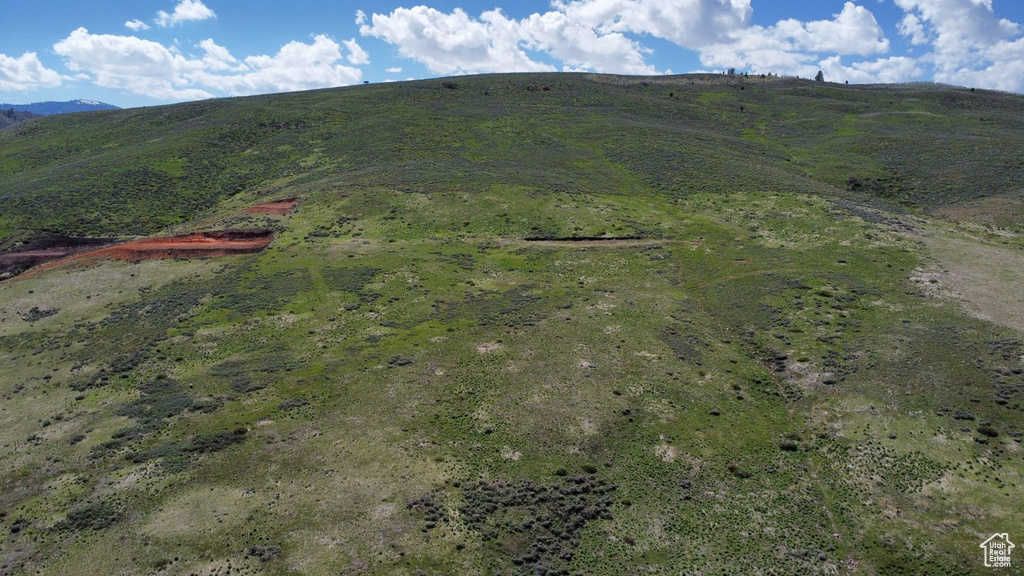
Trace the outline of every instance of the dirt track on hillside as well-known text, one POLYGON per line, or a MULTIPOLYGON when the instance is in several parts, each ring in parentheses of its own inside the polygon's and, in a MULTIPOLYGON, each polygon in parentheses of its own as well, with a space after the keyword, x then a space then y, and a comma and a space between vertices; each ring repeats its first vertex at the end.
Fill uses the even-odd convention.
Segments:
POLYGON ((245 209, 245 213, 283 215, 290 213, 298 203, 299 198, 293 197, 274 201, 257 204, 245 209))
POLYGON ((46 263, 25 273, 27 275, 73 261, 85 262, 104 259, 135 261, 155 259, 184 258, 209 258, 262 251, 273 241, 274 235, 273 231, 265 229, 238 229, 218 231, 201 232, 180 236, 144 239, 126 242, 72 255, 68 257, 46 263))
POLYGON ((80 253, 92 251, 115 242, 114 238, 79 238, 54 234, 47 234, 23 245, 19 251, 0 254, 0 279, 15 276, 35 266, 51 261, 71 256, 80 253))
POLYGON ((265 229, 245 229, 195 233, 181 236, 138 240, 112 246, 79 255, 75 258, 104 258, 128 260, 138 260, 168 258, 208 258, 233 254, 257 252, 267 247, 273 239, 273 232, 265 229))

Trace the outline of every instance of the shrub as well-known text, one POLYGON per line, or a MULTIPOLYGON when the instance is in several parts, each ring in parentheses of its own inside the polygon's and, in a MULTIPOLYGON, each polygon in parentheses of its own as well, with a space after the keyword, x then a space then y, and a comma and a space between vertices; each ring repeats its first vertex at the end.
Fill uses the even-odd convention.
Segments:
POLYGON ((247 429, 243 427, 239 427, 233 431, 226 430, 207 434, 202 434, 195 436, 192 440, 185 448, 185 452, 200 453, 208 453, 220 451, 234 444, 244 442, 246 437, 247 429))
POLYGON ((751 477, 751 473, 743 468, 736 464, 729 464, 727 468, 729 472, 738 478, 745 479, 751 477))
POLYGON ((794 452, 799 450, 799 444, 795 441, 791 439, 785 439, 780 442, 779 446, 781 450, 786 451, 794 452))
POLYGON ((47 317, 57 314, 59 309, 46 308, 32 307, 28 312, 20 317, 26 322, 32 323, 47 317))
POLYGON ((75 508, 68 512, 66 519, 58 523, 57 527, 61 529, 80 530, 90 529, 97 530, 105 528, 120 520, 120 512, 110 502, 96 502, 75 508))
POLYGON ((991 426, 987 425, 982 425, 977 428, 978 433, 991 438, 999 437, 999 432, 991 426))
POLYGON ((263 562, 267 562, 280 555, 281 551, 280 546, 274 545, 269 545, 267 546, 254 546, 249 549, 248 554, 257 558, 263 562))
POLYGON ((280 403, 277 410, 285 411, 306 406, 309 404, 308 400, 302 397, 294 397, 296 398, 291 398, 280 403))

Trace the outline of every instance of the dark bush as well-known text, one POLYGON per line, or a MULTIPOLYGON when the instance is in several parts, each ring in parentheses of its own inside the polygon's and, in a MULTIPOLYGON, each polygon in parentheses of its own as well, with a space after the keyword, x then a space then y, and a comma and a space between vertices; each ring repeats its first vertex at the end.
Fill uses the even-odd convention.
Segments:
POLYGON ((308 400, 302 397, 294 397, 296 398, 291 398, 280 403, 277 410, 285 411, 302 407, 306 406, 309 404, 308 400))
POLYGON ((66 519, 58 523, 58 529, 67 530, 67 529, 79 531, 87 529, 99 530, 112 525, 120 519, 120 512, 110 502, 96 502, 75 508, 68 512, 66 519))
POLYGON ((222 431, 206 434, 202 434, 195 436, 192 440, 185 448, 185 452, 198 453, 210 453, 222 450, 234 444, 244 442, 247 431, 245 428, 239 428, 233 431, 222 431))
POLYGON ((794 452, 799 450, 799 444, 795 441, 791 439, 785 439, 780 442, 779 446, 781 450, 786 451, 794 452))
POLYGON ((987 437, 994 438, 999 436, 999 432, 994 428, 988 425, 982 425, 977 428, 978 433, 982 434, 987 437))
POLYGON ((59 312, 59 309, 46 308, 32 307, 29 311, 21 316, 22 320, 31 323, 50 316, 54 315, 59 312))
POLYGON ((281 551, 280 546, 274 545, 268 545, 266 546, 254 546, 249 549, 248 554, 257 558, 263 562, 267 562, 280 555, 281 551))
POLYGON ((727 468, 729 472, 738 478, 745 479, 751 477, 751 473, 743 468, 736 464, 729 464, 727 468))

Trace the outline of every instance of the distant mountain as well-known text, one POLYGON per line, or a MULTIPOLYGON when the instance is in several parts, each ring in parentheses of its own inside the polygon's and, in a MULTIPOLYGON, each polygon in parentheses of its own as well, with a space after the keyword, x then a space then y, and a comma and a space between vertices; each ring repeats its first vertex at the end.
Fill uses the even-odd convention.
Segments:
POLYGON ((19 111, 9 108, 3 109, 5 108, 0 107, 0 129, 6 128, 6 127, 18 122, 36 117, 39 115, 29 112, 19 111))
POLYGON ((37 115, 51 115, 80 112, 103 110, 111 110, 120 109, 116 106, 91 100, 79 99, 71 101, 61 102, 50 101, 19 105, 9 104, 0 104, 0 110, 13 110, 16 112, 30 112, 37 115))

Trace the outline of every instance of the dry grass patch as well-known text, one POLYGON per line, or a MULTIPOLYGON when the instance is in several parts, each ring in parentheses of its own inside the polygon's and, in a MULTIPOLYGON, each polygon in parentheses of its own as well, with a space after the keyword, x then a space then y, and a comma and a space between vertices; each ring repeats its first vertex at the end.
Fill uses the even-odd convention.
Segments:
POLYGON ((938 276, 932 276, 925 279, 924 284, 930 286, 938 284, 963 301, 965 307, 971 315, 1004 326, 1024 332, 1024 252, 935 234, 925 238, 925 243, 932 254, 949 272, 938 276))
POLYGON ((1000 228, 1003 228, 1024 222, 1024 201, 1010 198, 986 198, 957 206, 944 207, 935 210, 934 215, 960 222, 968 222, 1000 228))

